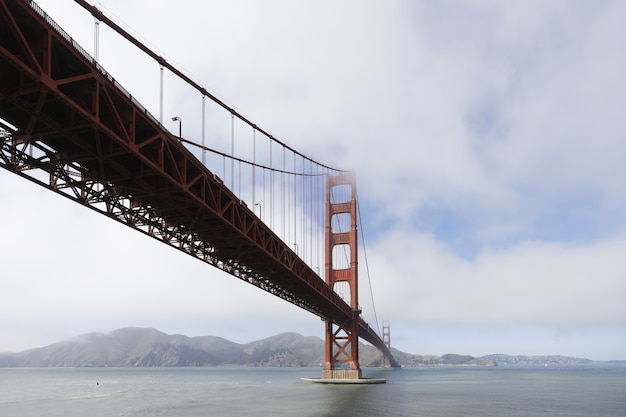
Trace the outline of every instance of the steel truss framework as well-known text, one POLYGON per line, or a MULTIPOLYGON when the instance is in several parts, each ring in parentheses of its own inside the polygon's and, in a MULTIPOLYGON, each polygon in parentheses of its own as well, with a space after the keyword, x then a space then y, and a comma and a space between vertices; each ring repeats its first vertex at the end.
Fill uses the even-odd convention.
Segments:
POLYGON ((325 378, 360 378, 361 374, 359 362, 358 335, 359 331, 357 319, 360 315, 358 299, 358 243, 356 215, 356 182, 353 174, 343 174, 327 178, 326 197, 325 254, 326 282, 330 288, 334 288, 337 283, 344 282, 349 286, 349 299, 353 319, 335 323, 328 321, 326 325, 325 348, 325 365, 323 373, 325 378), (345 245, 349 254, 348 265, 335 265, 333 256, 334 248, 338 245, 345 245), (349 227, 347 231, 333 231, 334 216, 349 215, 349 227), (332 195, 335 187, 349 187, 349 193, 345 196, 346 201, 333 201, 332 195), (343 371, 346 367, 351 373, 340 372, 338 377, 335 370, 343 371))
POLYGON ((361 317, 353 317, 353 309, 283 242, 211 172, 173 136, 33 2, 26 0, 0 0, 0 117, 18 129, 0 138, 0 166, 163 242, 317 315, 332 323, 358 323, 359 335, 393 359, 380 338, 361 317))

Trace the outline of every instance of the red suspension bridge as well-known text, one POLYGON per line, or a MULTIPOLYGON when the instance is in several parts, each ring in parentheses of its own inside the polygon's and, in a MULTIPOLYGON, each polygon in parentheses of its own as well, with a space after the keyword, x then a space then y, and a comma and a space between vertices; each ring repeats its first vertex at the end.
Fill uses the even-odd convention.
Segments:
POLYGON ((94 7, 82 0, 74 0, 95 17, 94 58, 33 2, 28 0, 0 0, 0 166, 152 237, 321 317, 326 322, 326 358, 324 378, 360 378, 358 347, 359 336, 379 349, 387 365, 398 366, 390 351, 389 325, 385 323, 382 337, 362 318, 358 297, 357 192, 353 174, 324 165, 298 152, 239 114, 144 45, 94 7), (98 23, 103 22, 158 62, 161 78, 160 118, 154 117, 98 63, 98 23), (196 89, 202 98, 202 138, 199 144, 184 137, 179 115, 171 119, 178 124, 178 132, 170 133, 163 125, 163 71, 169 71, 196 89), (218 106, 229 118, 230 153, 205 146, 205 101, 218 106), (235 154, 235 128, 248 132, 247 148, 235 154))

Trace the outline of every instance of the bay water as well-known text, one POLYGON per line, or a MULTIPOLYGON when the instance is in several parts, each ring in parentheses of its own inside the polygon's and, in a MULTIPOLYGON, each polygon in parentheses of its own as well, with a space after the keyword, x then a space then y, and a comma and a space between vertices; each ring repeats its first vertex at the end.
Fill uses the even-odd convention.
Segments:
POLYGON ((555 368, 485 367, 427 367, 392 370, 364 369, 364 377, 386 378, 388 383, 379 385, 325 385, 302 381, 301 377, 314 378, 322 377, 320 368, 262 368, 240 367, 154 368, 0 368, 0 417, 32 417, 45 416, 74 417, 171 416, 175 417, 202 416, 365 416, 482 416, 582 416, 626 417, 626 368, 618 366, 589 366, 555 368))

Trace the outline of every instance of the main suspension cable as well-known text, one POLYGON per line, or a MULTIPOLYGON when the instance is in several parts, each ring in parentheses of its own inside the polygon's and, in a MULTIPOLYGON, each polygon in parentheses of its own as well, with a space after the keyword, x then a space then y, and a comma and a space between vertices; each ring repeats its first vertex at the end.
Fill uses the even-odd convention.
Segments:
MULTIPOLYGON (((311 177, 322 176, 327 175, 324 173, 317 173, 315 174, 303 172, 296 172, 294 167, 294 171, 289 171, 268 166, 249 161, 217 150, 206 146, 204 146, 190 140, 182 138, 177 138, 179 141, 201 149, 221 156, 225 159, 230 159, 245 164, 255 167, 274 172, 279 173, 296 176, 311 177)), ((224 174, 226 171, 225 166, 227 165, 224 161, 224 174)))
POLYGON ((306 156, 273 136, 239 113, 233 108, 229 106, 174 66, 169 63, 161 56, 157 54, 136 38, 105 15, 102 11, 83 0, 73 0, 93 15, 96 19, 103 22, 142 51, 161 65, 169 70, 181 79, 201 93, 204 96, 208 97, 214 102, 224 109, 231 113, 232 116, 237 118, 262 134, 266 135, 270 140, 277 143, 303 158, 332 171, 342 173, 347 171, 341 169, 333 168, 314 160, 306 156))
POLYGON ((368 280, 369 287, 375 321, 378 334, 381 334, 374 299, 370 273, 367 255, 365 242, 363 230, 360 206, 357 198, 357 210, 358 220, 361 237, 366 268, 366 272, 368 280))

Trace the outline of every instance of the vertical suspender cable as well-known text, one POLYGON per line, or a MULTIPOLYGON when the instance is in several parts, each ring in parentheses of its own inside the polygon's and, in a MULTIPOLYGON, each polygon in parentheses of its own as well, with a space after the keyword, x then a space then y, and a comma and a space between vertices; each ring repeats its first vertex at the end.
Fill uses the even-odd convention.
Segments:
POLYGON ((305 191, 306 189, 306 165, 304 164, 304 160, 302 160, 302 164, 300 168, 302 173, 301 177, 300 194, 299 198, 300 210, 300 223, 299 244, 300 256, 306 263, 306 249, 305 245, 306 237, 306 230, 304 226, 306 217, 306 209, 307 205, 305 197, 306 195, 305 191))
POLYGON ((319 169, 319 165, 316 164, 316 189, 317 199, 315 203, 316 211, 316 221, 317 225, 316 232, 317 236, 316 251, 316 259, 318 274, 319 275, 320 255, 320 250, 321 236, 323 231, 322 226, 323 224, 320 220, 320 216, 321 195, 320 184, 319 169))
POLYGON ((267 214, 266 195, 266 173, 267 171, 264 167, 262 170, 263 177, 262 182, 262 191, 263 195, 262 202, 262 207, 265 209, 266 215, 267 218, 267 214))
POLYGON ((162 126, 163 123, 163 108, 164 88, 164 66, 160 64, 160 117, 159 121, 162 126))
POLYGON ((252 203, 253 211, 256 204, 256 198, 255 200, 256 188, 255 184, 256 180, 255 174, 256 168, 256 130, 257 129, 253 128, 253 155, 252 176, 252 203))
POLYGON ((231 113, 231 190, 235 189, 234 188, 234 135, 234 113, 231 113))
POLYGON ((359 228, 361 231, 361 239, 363 250, 364 257, 365 259, 366 271, 368 279, 370 294, 371 298, 374 317, 378 334, 381 334, 378 320, 374 301, 373 292, 370 274, 365 242, 364 237, 360 207, 357 202, 357 211, 359 228))
POLYGON ((270 179, 270 204, 270 228, 273 228, 274 210, 274 181, 273 158, 273 142, 270 137, 270 173, 269 171, 270 179))
POLYGON ((281 214, 282 223, 281 234, 285 240, 286 234, 285 226, 286 222, 285 213, 285 174, 285 155, 286 149, 283 145, 282 171, 281 178, 281 203, 282 207, 281 214))
MULTIPOLYGON (((295 243, 298 241, 296 240, 298 233, 297 234, 298 229, 298 208, 297 210, 298 205, 296 201, 298 193, 298 178, 296 174, 293 177, 293 235, 293 242, 295 243)), ((297 172, 296 169, 296 155, 294 152, 293 157, 293 173, 297 172)))
POLYGON ((202 149, 202 162, 203 166, 206 166, 206 157, 205 136, 205 105, 206 97, 203 93, 202 98, 202 133, 201 137, 202 149))
POLYGON ((308 225, 310 206, 310 200, 309 202, 310 194, 310 176, 309 174, 310 166, 306 167, 306 161, 302 161, 305 163, 304 190, 303 198, 304 204, 303 231, 304 231, 303 238, 303 258, 306 260, 309 254, 309 247, 310 231, 308 225))
POLYGON ((99 25, 100 21, 95 17, 94 18, 94 58, 96 62, 99 60, 99 25))
POLYGON ((324 209, 325 196, 324 191, 324 186, 326 177, 324 168, 322 168, 322 175, 320 175, 319 180, 318 188, 320 194, 318 206, 320 209, 319 219, 320 225, 320 240, 318 243, 320 253, 316 256, 319 260, 320 266, 320 271, 324 271, 324 268, 321 268, 321 265, 324 265, 324 259, 322 258, 324 253, 323 246, 322 246, 325 240, 324 235, 324 227, 326 224, 325 219, 326 215, 326 211, 324 209))
POLYGON ((302 173, 301 198, 300 204, 301 206, 301 230, 300 237, 301 235, 300 241, 301 251, 303 259, 305 258, 304 241, 306 240, 305 229, 306 205, 305 196, 305 189, 306 185, 305 180, 306 166, 304 158, 302 158, 302 173))
MULTIPOLYGON (((291 196, 291 190, 292 192, 291 183, 291 179, 294 174, 286 174, 286 192, 285 194, 286 202, 285 225, 286 223, 285 238, 285 242, 290 242, 291 238, 291 231, 290 229, 291 223, 290 216, 289 218, 291 207, 290 208, 291 196)), ((285 163, 286 164, 286 160, 285 163)))
POLYGON ((315 236, 313 236, 313 181, 316 179, 313 175, 313 161, 309 161, 309 174, 311 175, 309 178, 309 240, 309 251, 311 254, 311 267, 313 264, 313 244, 315 236))

